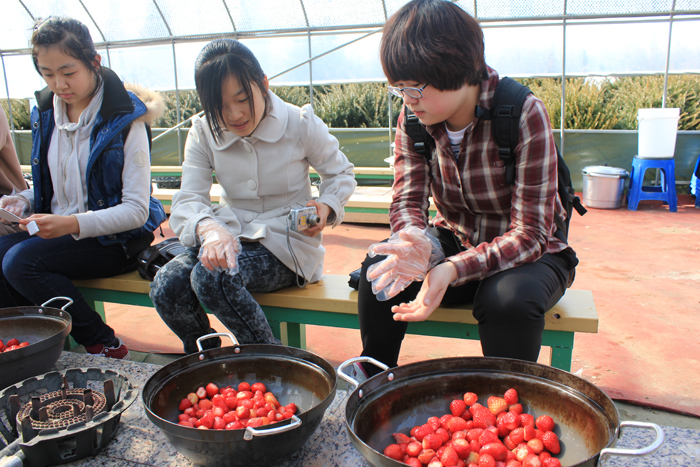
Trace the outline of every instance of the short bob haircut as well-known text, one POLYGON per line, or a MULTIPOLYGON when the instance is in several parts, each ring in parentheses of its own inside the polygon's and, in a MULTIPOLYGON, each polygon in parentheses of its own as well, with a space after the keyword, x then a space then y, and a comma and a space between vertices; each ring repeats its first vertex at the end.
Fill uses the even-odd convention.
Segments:
POLYGON ((249 99, 249 107, 252 115, 255 119, 255 112, 251 85, 256 85, 262 93, 265 103, 265 115, 270 107, 269 95, 265 91, 264 79, 265 75, 257 59, 247 46, 233 39, 216 39, 205 46, 197 57, 195 64, 195 79, 196 89, 209 124, 213 137, 218 141, 224 128, 222 111, 223 107, 222 89, 225 80, 230 76, 234 76, 249 99))
POLYGON ((36 21, 30 41, 32 48, 32 59, 36 70, 41 75, 37 56, 39 48, 57 46, 65 54, 81 61, 95 75, 98 85, 102 80, 100 64, 95 64, 98 55, 88 29, 83 23, 72 18, 60 17, 50 17, 45 20, 36 21))
POLYGON ((487 71, 484 57, 484 42, 483 33, 478 22, 461 8, 450 1, 444 0, 414 0, 405 5, 389 18, 384 27, 380 50, 380 58, 384 73, 391 84, 403 81, 413 81, 423 84, 428 84, 441 91, 457 90, 466 84, 474 86, 487 78, 487 71))

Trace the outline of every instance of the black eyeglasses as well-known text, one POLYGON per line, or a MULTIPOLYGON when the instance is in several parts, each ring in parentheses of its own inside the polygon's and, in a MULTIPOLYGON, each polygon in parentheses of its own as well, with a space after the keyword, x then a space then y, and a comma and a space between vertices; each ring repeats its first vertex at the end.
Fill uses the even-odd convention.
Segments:
POLYGON ((404 94, 410 97, 415 99, 419 99, 423 97, 423 93, 422 92, 428 84, 427 83, 420 88, 412 87, 405 87, 401 88, 390 86, 387 88, 390 93, 398 97, 403 98, 404 94))

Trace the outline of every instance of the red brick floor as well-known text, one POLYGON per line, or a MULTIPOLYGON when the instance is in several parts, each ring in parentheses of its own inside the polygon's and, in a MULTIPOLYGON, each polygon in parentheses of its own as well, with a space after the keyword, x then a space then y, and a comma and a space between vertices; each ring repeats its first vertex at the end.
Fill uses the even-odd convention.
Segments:
MULTIPOLYGON (((700 416, 700 320, 700 210, 694 208, 694 199, 687 195, 679 195, 678 213, 671 213, 659 202, 642 202, 638 211, 590 209, 586 216, 572 218, 570 240, 581 261, 573 288, 592 290, 600 320, 598 334, 576 334, 572 372, 594 383, 614 399, 700 416)), ((107 305, 108 321, 131 349, 149 352, 176 353, 182 350, 180 343, 152 309, 107 305)), ((388 226, 378 225, 344 224, 323 234, 327 251, 324 272, 331 274, 344 274, 358 267, 369 245, 388 236, 388 226)), ((361 352, 359 331, 312 326, 307 326, 307 343, 309 350, 319 354, 335 365, 361 352)), ((453 356, 481 356, 479 342, 451 339, 407 336, 402 351, 401 363, 453 356)), ((212 317, 213 327, 222 330, 223 326, 212 317)), ((540 360, 545 361, 548 353, 544 348, 540 360)))

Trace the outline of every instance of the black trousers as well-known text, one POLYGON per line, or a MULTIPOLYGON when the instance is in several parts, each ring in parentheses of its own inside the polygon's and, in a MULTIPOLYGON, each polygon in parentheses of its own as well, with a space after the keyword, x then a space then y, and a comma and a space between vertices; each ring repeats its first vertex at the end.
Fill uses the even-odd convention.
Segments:
MULTIPOLYGON (((473 314, 478 323, 483 356, 500 357, 536 361, 539 355, 544 327, 544 314, 559 301, 573 277, 575 265, 579 262, 571 249, 555 254, 546 254, 537 261, 506 270, 480 281, 473 281, 458 287, 448 287, 442 302, 443 306, 473 303, 473 314)), ((415 282, 395 297, 387 301, 378 301, 371 289, 371 283, 366 280, 366 271, 369 266, 383 260, 385 255, 372 258, 367 257, 362 265, 358 296, 358 307, 359 323, 363 348, 362 356, 369 356, 391 367, 397 366, 401 345, 407 329, 407 323, 394 321, 391 306, 414 300, 423 282, 415 282)), ((440 240, 447 257, 454 255, 463 249, 450 230, 432 229, 440 240)), ((381 371, 376 366, 365 364, 365 369, 372 375, 381 371)))

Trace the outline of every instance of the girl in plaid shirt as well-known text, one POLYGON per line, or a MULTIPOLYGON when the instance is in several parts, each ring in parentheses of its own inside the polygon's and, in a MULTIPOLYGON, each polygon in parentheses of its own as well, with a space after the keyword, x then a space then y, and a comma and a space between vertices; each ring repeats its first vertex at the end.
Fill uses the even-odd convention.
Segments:
MULTIPOLYGON (((499 75, 485 64, 483 34, 477 21, 452 2, 444 0, 414 0, 400 9, 385 24, 380 52, 383 69, 390 83, 389 91, 403 98, 405 106, 411 109, 436 141, 429 160, 417 153, 405 128, 405 113, 399 116, 395 144, 395 178, 390 215, 392 238, 386 243, 373 245, 362 269, 358 307, 363 353, 392 367, 397 365, 401 344, 409 321, 424 321, 441 304, 473 303, 484 355, 536 361, 540 351, 545 312, 559 300, 572 280, 577 260, 575 252, 556 236, 556 221, 567 216, 557 194, 557 153, 545 105, 531 94, 525 101, 520 119, 519 140, 515 156, 515 184, 505 183, 505 168, 492 135, 491 122, 476 118, 476 107, 490 109, 499 75), (431 194, 438 211, 433 220, 429 220, 428 207, 431 194)), ((355 375, 361 378, 379 372, 375 366, 355 364, 355 375)))

